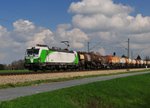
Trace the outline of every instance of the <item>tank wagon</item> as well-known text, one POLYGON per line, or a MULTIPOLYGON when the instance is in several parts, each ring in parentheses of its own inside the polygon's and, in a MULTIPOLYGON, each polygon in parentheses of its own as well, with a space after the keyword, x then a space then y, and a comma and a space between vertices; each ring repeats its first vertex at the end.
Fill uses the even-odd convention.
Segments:
POLYGON ((50 48, 46 45, 39 45, 39 44, 34 47, 29 48, 26 50, 25 59, 25 68, 36 71, 37 70, 63 70, 61 69, 65 70, 69 69, 74 70, 84 70, 97 69, 112 68, 110 69, 125 68, 130 68, 147 67, 145 66, 150 67, 150 61, 148 61, 133 59, 133 60, 129 58, 124 57, 120 57, 111 55, 103 56, 98 53, 90 52, 70 51, 66 49, 62 49, 54 47, 50 48))
MULTIPOLYGON (((121 60, 120 57, 111 55, 106 55, 108 56, 104 56, 106 61, 107 66, 110 68, 116 68, 120 67, 121 64, 120 61, 121 60)), ((122 60, 121 62, 123 62, 122 60)))
POLYGON ((113 69, 114 67, 114 69, 121 68, 143 68, 147 66, 148 67, 150 67, 150 61, 141 60, 137 59, 132 59, 125 57, 121 57, 110 55, 106 55, 108 56, 104 56, 107 62, 106 63, 108 67, 113 69))
POLYGON ((105 67, 106 60, 105 59, 105 58, 100 55, 100 54, 92 52, 86 53, 88 52, 77 52, 79 56, 79 65, 78 63, 79 68, 86 69, 100 69, 105 67))

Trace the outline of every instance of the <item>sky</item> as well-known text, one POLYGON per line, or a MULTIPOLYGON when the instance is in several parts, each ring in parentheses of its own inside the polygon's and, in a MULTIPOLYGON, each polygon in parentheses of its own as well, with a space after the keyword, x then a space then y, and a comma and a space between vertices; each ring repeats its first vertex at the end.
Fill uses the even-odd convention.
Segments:
POLYGON ((111 54, 115 53, 120 56, 127 53, 127 39, 130 38, 130 45, 133 56, 131 57, 135 58, 138 54, 144 57, 150 55, 150 6, 149 8, 150 0, 88 0, 0 0, 0 63, 4 63, 8 64, 15 60, 23 59, 25 54, 25 50, 29 47, 38 44, 46 44, 50 46, 66 47, 59 42, 63 40, 68 40, 70 43, 70 49, 83 51, 87 51, 87 42, 90 42, 90 47, 91 51, 98 52, 104 55, 111 54))

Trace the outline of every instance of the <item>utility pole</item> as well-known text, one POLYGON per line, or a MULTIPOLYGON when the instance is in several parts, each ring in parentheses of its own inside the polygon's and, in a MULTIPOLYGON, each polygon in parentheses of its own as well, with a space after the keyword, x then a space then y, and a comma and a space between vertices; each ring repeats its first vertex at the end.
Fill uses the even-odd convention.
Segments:
MULTIPOLYGON (((128 37, 128 61, 130 57, 130 39, 128 37)), ((127 71, 130 71, 129 66, 127 67, 127 71)))
POLYGON ((130 58, 130 39, 128 37, 128 58, 130 58))
POLYGON ((89 46, 90 42, 87 43, 88 53, 90 51, 89 46))
POLYGON ((131 59, 133 59, 133 51, 131 51, 131 59))

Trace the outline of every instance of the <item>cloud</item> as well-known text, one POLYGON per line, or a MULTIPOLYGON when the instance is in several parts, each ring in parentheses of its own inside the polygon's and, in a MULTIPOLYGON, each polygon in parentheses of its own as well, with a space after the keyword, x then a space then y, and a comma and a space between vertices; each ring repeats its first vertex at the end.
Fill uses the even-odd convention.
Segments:
POLYGON ((101 48, 97 51, 100 52, 101 55, 105 55, 106 53, 105 49, 103 48, 101 48))
POLYGON ((14 40, 15 41, 19 43, 23 43, 27 45, 25 46, 32 46, 38 44, 36 43, 40 44, 44 44, 48 43, 49 40, 49 44, 51 41, 52 43, 54 39, 52 38, 54 38, 53 34, 51 30, 43 27, 38 26, 37 27, 34 23, 27 20, 20 19, 13 23, 14 30, 11 33, 12 37, 14 40))
POLYGON ((49 45, 54 42, 54 37, 53 32, 49 29, 39 26, 37 26, 32 22, 28 20, 19 19, 13 23, 13 29, 10 31, 8 31, 5 27, 1 26, 0 27, 0 42, 1 44, 0 49, 1 47, 0 52, 2 52, 0 56, 0 59, 4 61, 1 61, 5 63, 10 63, 11 61, 23 58, 25 53, 26 48, 33 46, 35 46, 37 44, 47 44, 49 45))
POLYGON ((110 16, 111 16, 115 14, 126 14, 130 13, 133 9, 131 7, 122 5, 123 4, 114 4, 112 0, 83 0, 81 1, 76 3, 74 2, 70 5, 69 12, 72 12, 78 14, 83 14, 87 15, 96 14, 100 14, 98 13, 104 14, 110 16))
POLYGON ((50 44, 54 43, 54 37, 52 31, 51 31, 48 29, 42 29, 44 30, 40 30, 40 32, 34 34, 33 39, 28 42, 27 45, 30 46, 35 46, 37 44, 43 44, 52 45, 50 44))
POLYGON ((6 44, 6 41, 9 42, 12 40, 9 38, 9 33, 6 28, 0 25, 0 44, 1 42, 0 48, 10 47, 9 46, 7 42, 6 44))
POLYGON ((72 48, 83 48, 84 47, 84 43, 88 41, 89 37, 88 39, 87 33, 86 35, 84 32, 77 28, 72 28, 70 24, 62 24, 58 26, 56 33, 57 37, 59 37, 60 40, 65 40, 69 41, 72 48))
POLYGON ((93 31, 106 31, 121 32, 131 34, 136 34, 148 32, 150 31, 150 17, 148 16, 145 17, 140 14, 137 14, 135 17, 130 15, 132 9, 131 7, 120 4, 116 4, 111 0, 83 0, 76 3, 75 2, 70 5, 69 11, 75 13, 75 14, 72 19, 72 22, 74 26, 79 28, 85 30, 92 32, 93 31))
POLYGON ((4 60, 4 59, 6 56, 6 54, 2 53, 0 53, 0 60, 4 60))
MULTIPOLYGON (((121 43, 126 43, 127 38, 130 38, 131 42, 130 44, 133 51, 139 49, 139 50, 143 50, 142 53, 143 56, 150 53, 150 17, 148 16, 144 16, 140 13, 134 16, 131 16, 131 12, 132 13, 134 9, 131 7, 126 5, 118 4, 114 3, 113 0, 81 0, 83 1, 73 2, 70 6, 68 11, 74 14, 72 21, 73 26, 78 28, 83 31, 89 36, 91 40, 97 41, 98 40, 102 42, 102 47, 110 47, 108 52, 107 50, 106 53, 112 51, 110 52, 114 52, 113 47, 117 47, 120 45, 122 48, 121 43), (144 52, 144 48, 145 49, 149 50, 149 51, 144 52), (118 45, 118 41, 120 41, 119 45, 118 45)), ((116 49, 119 50, 121 49, 116 49)))
POLYGON ((13 23, 14 30, 17 31, 23 32, 26 31, 31 31, 35 29, 35 25, 31 22, 27 20, 19 19, 19 20, 13 23))

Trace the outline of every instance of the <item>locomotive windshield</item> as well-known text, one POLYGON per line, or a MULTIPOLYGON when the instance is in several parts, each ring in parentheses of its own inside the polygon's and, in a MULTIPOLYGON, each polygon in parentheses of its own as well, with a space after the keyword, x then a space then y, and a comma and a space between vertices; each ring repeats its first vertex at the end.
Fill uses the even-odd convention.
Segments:
POLYGON ((27 49, 27 55, 38 55, 39 53, 39 49, 27 49))

